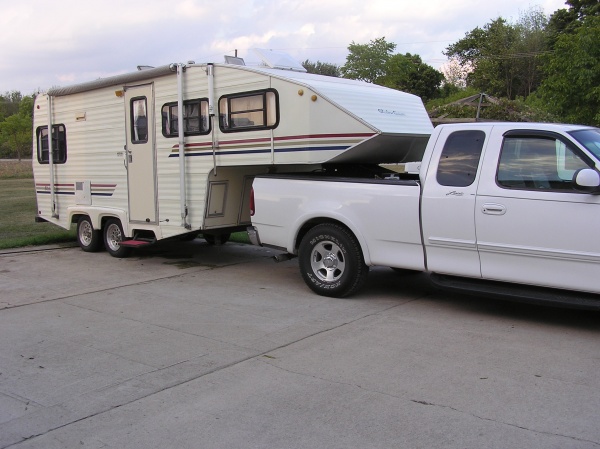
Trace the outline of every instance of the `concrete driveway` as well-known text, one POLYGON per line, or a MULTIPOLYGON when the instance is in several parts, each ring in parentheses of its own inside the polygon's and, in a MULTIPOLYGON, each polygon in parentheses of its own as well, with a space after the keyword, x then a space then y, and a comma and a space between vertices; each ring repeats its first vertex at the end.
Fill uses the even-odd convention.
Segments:
POLYGON ((269 259, 274 253, 266 249, 231 243, 213 248, 199 238, 195 242, 153 247, 126 259, 112 259, 107 253, 89 254, 74 248, 0 254, 0 448, 113 448, 117 449, 280 448, 529 448, 600 448, 600 313, 555 309, 450 294, 432 290, 423 274, 399 274, 385 268, 372 269, 367 285, 359 294, 346 300, 317 297, 301 282, 296 260, 277 264, 269 259))

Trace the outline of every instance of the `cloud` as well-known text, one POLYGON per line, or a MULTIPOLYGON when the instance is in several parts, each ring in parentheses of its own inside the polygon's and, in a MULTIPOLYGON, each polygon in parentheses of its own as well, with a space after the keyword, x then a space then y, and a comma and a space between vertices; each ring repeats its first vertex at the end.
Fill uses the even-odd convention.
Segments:
MULTIPOLYGON (((419 3, 407 0, 305 0, 301 2, 294 0, 221 0, 215 3, 204 0, 102 0, 62 0, 49 6, 47 0, 0 0, 0 91, 19 90, 26 94, 37 88, 45 89, 135 70, 136 65, 142 64, 155 66, 187 60, 221 62, 224 54, 232 54, 236 48, 240 56, 252 58, 250 48, 257 47, 286 51, 299 61, 307 59, 343 65, 350 42, 365 43, 382 36, 397 44, 396 52, 420 54, 425 62, 438 67, 444 62, 443 49, 477 26, 482 26, 500 15, 516 20, 524 8, 521 0, 506 0, 493 6, 477 0, 431 0, 419 3)), ((547 14, 565 5, 559 0, 541 0, 547 14)))

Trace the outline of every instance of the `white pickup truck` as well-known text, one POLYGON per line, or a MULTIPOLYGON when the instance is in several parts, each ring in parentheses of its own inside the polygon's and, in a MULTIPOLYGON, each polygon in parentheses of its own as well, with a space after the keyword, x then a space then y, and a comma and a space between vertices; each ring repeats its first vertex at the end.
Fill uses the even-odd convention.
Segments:
POLYGON ((600 305, 600 227, 600 129, 573 125, 517 123, 475 123, 437 126, 429 139, 417 175, 391 173, 378 166, 371 167, 370 175, 356 175, 357 166, 323 166, 313 172, 257 176, 253 182, 252 225, 248 230, 252 243, 284 250, 287 257, 298 256, 301 273, 308 286, 318 294, 339 297, 355 293, 365 281, 370 265, 430 272, 436 281, 447 286, 501 294, 510 292, 530 301, 572 302, 574 306, 595 307, 600 305))

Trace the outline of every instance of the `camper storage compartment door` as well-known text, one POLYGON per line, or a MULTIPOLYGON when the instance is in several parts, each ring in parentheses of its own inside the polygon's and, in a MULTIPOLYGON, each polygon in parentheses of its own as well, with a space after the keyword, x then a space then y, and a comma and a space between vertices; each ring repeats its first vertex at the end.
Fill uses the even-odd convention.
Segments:
POLYGON ((209 182, 209 190, 208 205, 206 213, 207 218, 219 217, 223 217, 225 214, 225 210, 228 186, 228 181, 219 181, 215 182, 209 182))

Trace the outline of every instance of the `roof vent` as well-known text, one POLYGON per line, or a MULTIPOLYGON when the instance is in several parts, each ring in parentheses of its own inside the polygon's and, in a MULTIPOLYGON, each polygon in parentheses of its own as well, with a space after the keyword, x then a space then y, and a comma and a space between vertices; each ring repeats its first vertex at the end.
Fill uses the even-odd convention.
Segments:
POLYGON ((235 56, 230 56, 226 55, 224 56, 225 60, 225 63, 228 64, 238 65, 245 66, 245 62, 243 58, 235 56))
POLYGON ((284 52, 279 52, 271 50, 253 48, 253 51, 261 58, 263 67, 301 72, 306 72, 306 69, 290 55, 284 52))

